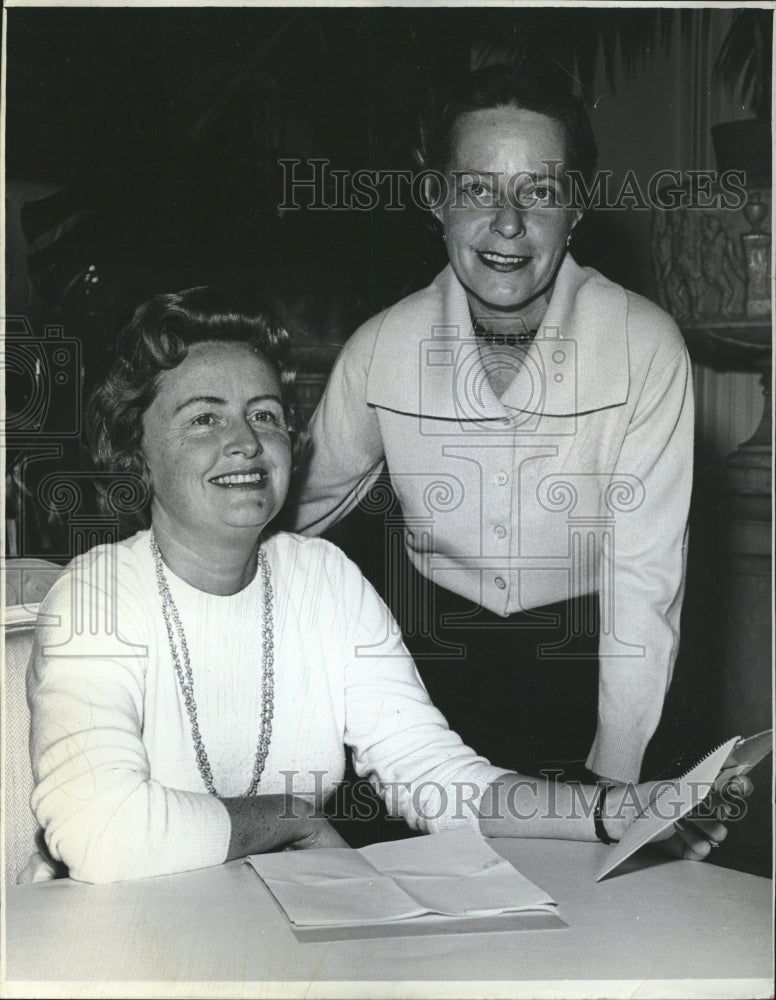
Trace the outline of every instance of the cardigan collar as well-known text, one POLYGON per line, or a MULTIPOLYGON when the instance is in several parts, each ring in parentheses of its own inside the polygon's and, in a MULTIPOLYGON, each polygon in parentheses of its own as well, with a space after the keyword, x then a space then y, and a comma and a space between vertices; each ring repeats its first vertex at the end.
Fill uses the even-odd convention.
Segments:
POLYGON ((494 393, 480 361, 479 342, 474 335, 465 291, 449 264, 430 286, 389 308, 381 320, 368 376, 367 399, 370 404, 400 412, 436 418, 474 420, 504 419, 514 410, 551 416, 575 415, 625 403, 629 388, 626 291, 589 268, 580 268, 567 253, 558 273, 551 298, 537 337, 522 350, 519 371, 500 400, 494 393))

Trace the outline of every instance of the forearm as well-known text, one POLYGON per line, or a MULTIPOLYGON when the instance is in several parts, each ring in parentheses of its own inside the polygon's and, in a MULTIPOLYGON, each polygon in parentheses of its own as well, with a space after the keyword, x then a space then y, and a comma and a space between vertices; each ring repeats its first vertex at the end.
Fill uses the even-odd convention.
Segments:
MULTIPOLYGON (((486 837, 539 837, 587 841, 618 842, 657 793, 666 792, 663 781, 610 786, 554 783, 506 772, 491 784, 481 801, 480 831, 486 837)), ((743 798, 751 793, 752 785, 748 778, 739 776, 702 801, 702 805, 680 823, 666 829, 657 839, 667 855, 697 861, 703 860, 726 836, 725 820, 735 816, 743 798)))
MULTIPOLYGON (((82 657, 45 657, 36 647, 27 682, 31 708, 31 760, 36 783, 30 803, 53 857, 67 865, 71 876, 80 881, 100 883, 147 877, 211 866, 223 862, 229 841, 230 823, 226 808, 213 796, 166 785, 153 778, 141 731, 143 662, 86 656, 90 651, 84 639, 82 657)), ((41 644, 56 645, 57 632, 44 632, 41 644)))
MULTIPOLYGON (((587 841, 596 841, 597 837, 593 815, 604 786, 549 781, 508 772, 490 784, 480 803, 480 832, 487 837, 539 838, 587 841)), ((605 832, 614 840, 619 838, 644 805, 636 785, 609 787, 603 800, 602 820, 605 832)))
POLYGON ((638 780, 644 752, 659 722, 678 649, 681 606, 684 588, 688 512, 692 483, 693 449, 693 403, 688 360, 684 348, 666 365, 651 374, 642 391, 614 470, 610 494, 615 520, 607 563, 601 565, 601 619, 598 730, 586 764, 592 771, 623 781, 638 780), (621 483, 621 494, 613 490, 621 483))
POLYGON ((168 874, 216 865, 224 862, 229 836, 229 817, 223 805, 211 796, 165 788, 156 782, 139 780, 137 775, 113 773, 113 781, 109 783, 107 773, 99 768, 96 772, 85 772, 83 780, 68 780, 56 785, 47 778, 36 787, 32 799, 33 809, 45 832, 46 841, 53 857, 65 863, 73 879, 93 883, 106 883, 168 874))
POLYGON ((638 780, 645 750, 660 721, 679 646, 679 622, 683 590, 683 538, 679 535, 673 552, 664 554, 661 567, 642 554, 635 554, 629 566, 619 566, 615 575, 614 627, 600 636, 599 653, 600 657, 598 711, 598 725, 593 745, 586 763, 593 772, 621 782, 638 780))

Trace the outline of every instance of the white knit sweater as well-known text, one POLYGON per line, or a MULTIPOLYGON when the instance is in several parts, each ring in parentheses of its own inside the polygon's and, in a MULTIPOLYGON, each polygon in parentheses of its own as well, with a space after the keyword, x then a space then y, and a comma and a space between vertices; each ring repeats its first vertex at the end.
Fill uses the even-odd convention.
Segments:
MULTIPOLYGON (((67 864, 74 879, 102 882, 157 875, 223 863, 230 839, 230 820, 224 804, 206 792, 196 764, 190 723, 175 674, 146 531, 124 542, 96 548, 73 563, 46 599, 27 681, 32 721, 31 750, 36 785, 31 802, 53 856, 67 864)), ((467 749, 430 702, 389 612, 355 566, 334 546, 321 540, 280 533, 265 543, 274 591, 275 695, 271 745, 258 793, 290 792, 325 797, 344 776, 344 743, 353 747, 356 769, 382 791, 391 811, 427 833, 467 821, 477 825, 475 806, 488 783, 503 772, 467 749)), ((216 596, 197 591, 167 570, 167 577, 185 632, 191 659, 199 724, 219 796, 243 795, 250 783, 261 714, 262 587, 260 573, 247 588, 232 596, 216 596)))

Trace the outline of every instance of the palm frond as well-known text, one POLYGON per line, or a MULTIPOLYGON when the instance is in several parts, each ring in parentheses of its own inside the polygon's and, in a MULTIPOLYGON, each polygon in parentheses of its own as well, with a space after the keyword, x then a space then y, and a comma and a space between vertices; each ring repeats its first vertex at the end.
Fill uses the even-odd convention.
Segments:
POLYGON ((712 83, 726 86, 739 95, 742 102, 748 105, 758 117, 768 116, 770 108, 773 17, 772 10, 760 8, 744 8, 734 11, 733 20, 721 46, 712 74, 712 83))

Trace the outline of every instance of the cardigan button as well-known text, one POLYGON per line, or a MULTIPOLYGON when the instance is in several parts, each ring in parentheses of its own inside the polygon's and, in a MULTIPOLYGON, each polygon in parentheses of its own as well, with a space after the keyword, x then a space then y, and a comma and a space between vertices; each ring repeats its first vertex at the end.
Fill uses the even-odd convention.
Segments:
POLYGON ((507 530, 504 526, 499 524, 494 527, 494 533, 496 537, 500 539, 504 539, 507 535, 507 530))
POLYGON ((494 479, 496 484, 502 486, 507 484, 509 478, 507 473, 502 470, 495 475, 494 479))
POLYGON ((496 577, 494 582, 498 589, 502 590, 506 588, 506 582, 501 576, 496 577))

